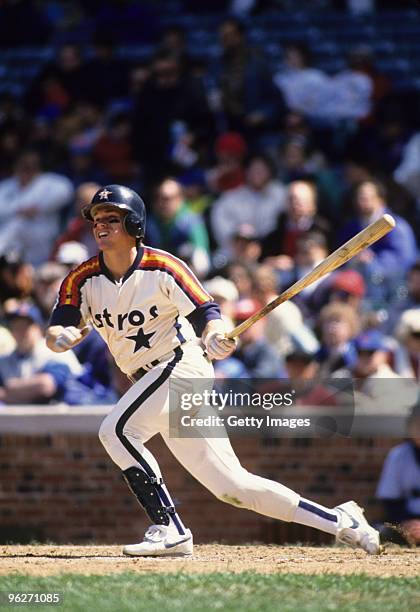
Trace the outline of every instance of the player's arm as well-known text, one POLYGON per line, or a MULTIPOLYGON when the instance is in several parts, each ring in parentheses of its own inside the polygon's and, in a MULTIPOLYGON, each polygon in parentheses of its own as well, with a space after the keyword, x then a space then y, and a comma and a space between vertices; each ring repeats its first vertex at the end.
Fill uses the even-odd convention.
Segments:
POLYGON ((71 272, 63 281, 59 291, 56 303, 52 312, 49 324, 45 335, 47 347, 57 353, 64 352, 71 349, 80 343, 86 336, 90 332, 91 328, 86 325, 82 311, 81 304, 85 301, 81 289, 77 282, 77 270, 71 272))
POLYGON ((169 272, 163 276, 164 289, 172 303, 178 307, 179 314, 186 317, 193 327, 197 337, 201 338, 209 359, 223 359, 229 356, 236 348, 236 340, 226 338, 227 331, 225 323, 222 319, 219 306, 207 292, 190 269, 178 258, 172 257, 164 262, 164 271, 169 272))
POLYGON ((68 326, 58 325, 52 325, 47 328, 46 335, 46 344, 51 350, 58 353, 67 351, 81 342, 86 336, 90 332, 90 328, 84 325, 80 327, 72 325, 68 326))
POLYGON ((237 344, 236 339, 228 339, 226 335, 228 331, 225 321, 221 317, 220 309, 217 303, 210 301, 199 306, 191 313, 186 317, 193 326, 197 336, 202 338, 201 339, 209 358, 219 360, 228 357, 236 348, 237 344))

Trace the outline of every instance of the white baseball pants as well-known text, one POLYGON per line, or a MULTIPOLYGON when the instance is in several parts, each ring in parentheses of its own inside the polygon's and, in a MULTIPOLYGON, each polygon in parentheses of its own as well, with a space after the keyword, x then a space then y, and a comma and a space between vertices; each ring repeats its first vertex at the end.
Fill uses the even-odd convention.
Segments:
POLYGON ((169 379, 178 381, 197 379, 214 379, 213 365, 204 357, 201 347, 188 344, 175 352, 173 357, 157 365, 133 385, 104 420, 99 431, 100 440, 114 462, 123 470, 134 466, 158 477, 162 477, 157 461, 144 445, 152 436, 159 432, 174 456, 195 478, 221 500, 282 521, 292 521, 300 498, 297 493, 277 482, 252 474, 242 467, 227 437, 221 438, 177 438, 169 436, 169 406, 170 388, 169 379))

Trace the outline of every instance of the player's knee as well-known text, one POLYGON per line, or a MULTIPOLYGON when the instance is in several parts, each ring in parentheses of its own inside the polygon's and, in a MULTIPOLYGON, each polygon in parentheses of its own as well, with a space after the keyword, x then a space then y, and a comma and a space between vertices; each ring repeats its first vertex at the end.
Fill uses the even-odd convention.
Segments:
POLYGON ((215 493, 217 498, 226 503, 239 507, 248 507, 246 492, 246 480, 240 476, 236 477, 236 478, 227 480, 223 483, 219 484, 221 485, 215 493))
POLYGON ((116 436, 115 429, 115 424, 112 418, 106 417, 101 424, 98 434, 100 440, 103 446, 107 449, 112 443, 116 436))

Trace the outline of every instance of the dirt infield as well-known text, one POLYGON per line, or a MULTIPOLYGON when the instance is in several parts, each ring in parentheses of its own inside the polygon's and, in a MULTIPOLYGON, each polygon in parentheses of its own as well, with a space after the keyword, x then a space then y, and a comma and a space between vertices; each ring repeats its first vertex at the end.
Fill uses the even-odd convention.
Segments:
POLYGON ((19 573, 41 576, 65 573, 104 574, 131 571, 140 573, 157 572, 179 572, 196 573, 253 571, 267 573, 297 573, 310 574, 333 573, 343 574, 362 573, 375 576, 420 576, 420 549, 403 549, 396 547, 390 547, 381 555, 376 557, 368 556, 362 551, 338 547, 316 548, 312 547, 256 545, 230 546, 214 544, 212 545, 195 545, 194 558, 165 558, 161 559, 141 558, 128 558, 122 555, 120 546, 4 545, 0 546, 0 575, 19 573))

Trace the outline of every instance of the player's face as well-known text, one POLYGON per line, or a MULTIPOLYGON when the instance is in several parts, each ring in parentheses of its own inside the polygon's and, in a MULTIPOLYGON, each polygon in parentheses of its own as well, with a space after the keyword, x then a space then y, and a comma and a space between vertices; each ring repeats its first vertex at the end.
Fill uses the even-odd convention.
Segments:
POLYGON ((131 238, 126 232, 123 225, 123 213, 118 209, 114 207, 95 207, 92 212, 93 220, 93 234, 100 250, 106 250, 125 245, 126 242, 132 242, 131 238))

